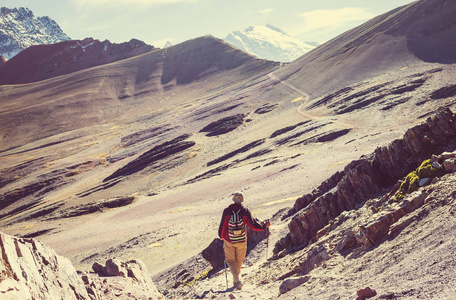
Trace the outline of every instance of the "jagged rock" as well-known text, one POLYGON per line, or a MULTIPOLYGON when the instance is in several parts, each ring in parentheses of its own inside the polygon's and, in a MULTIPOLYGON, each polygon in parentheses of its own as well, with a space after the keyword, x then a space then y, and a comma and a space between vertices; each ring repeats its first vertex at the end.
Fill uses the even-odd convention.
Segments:
POLYGON ((380 240, 388 234, 391 225, 407 214, 424 205, 425 200, 429 193, 425 191, 418 191, 411 194, 401 202, 393 205, 387 210, 374 215, 374 219, 367 220, 366 224, 360 225, 360 231, 357 236, 358 243, 359 242, 366 245, 375 245, 380 240))
POLYGON ((363 289, 357 291, 357 300, 364 300, 370 298, 371 298, 377 295, 376 291, 371 289, 370 287, 367 287, 363 289))
POLYGON ((202 254, 203 258, 207 260, 211 265, 214 270, 218 270, 224 267, 224 260, 223 241, 218 238, 215 238, 208 247, 203 250, 201 254, 202 254))
POLYGON ((164 299, 163 295, 158 290, 153 282, 149 273, 143 262, 139 260, 133 260, 126 262, 122 262, 117 259, 108 259, 106 262, 106 267, 101 266, 106 269, 108 277, 103 274, 90 273, 81 275, 86 278, 85 281, 85 286, 92 300, 93 299, 101 300, 108 299, 123 299, 127 300, 136 299, 164 299))
POLYGON ((283 281, 279 288, 280 295, 281 294, 283 294, 301 285, 309 280, 309 277, 307 276, 300 276, 298 277, 290 278, 283 281))
POLYGON ((357 242, 355 233, 351 230, 347 232, 347 233, 340 242, 336 245, 335 250, 337 252, 339 252, 345 249, 351 248, 355 246, 356 246, 357 242))
POLYGON ((456 172, 456 158, 452 157, 454 158, 449 158, 444 161, 443 166, 445 171, 448 172, 456 172))
POLYGON ((108 259, 106 262, 106 274, 109 276, 119 276, 126 277, 127 275, 127 273, 125 269, 122 265, 122 263, 120 260, 116 259, 108 259))
POLYGON ((402 139, 395 140, 388 146, 377 148, 373 154, 352 162, 345 167, 343 174, 334 189, 320 193, 316 192, 317 198, 315 195, 305 196, 299 202, 294 210, 297 212, 289 223, 289 234, 277 242, 273 252, 276 254, 284 249, 294 249, 301 248, 316 240, 316 234, 332 220, 343 212, 353 209, 383 190, 390 187, 409 172, 419 166, 423 160, 434 154, 441 153, 450 143, 456 139, 456 118, 448 108, 438 110, 436 114, 426 120, 426 122, 410 129, 405 133, 402 139))
POLYGON ((92 266, 93 271, 94 271, 99 274, 102 275, 106 275, 106 267, 97 262, 95 262, 92 266))
POLYGON ((0 233, 0 247, 1 251, 0 266, 0 294, 2 299, 82 299, 90 299, 82 281, 70 261, 63 257, 58 255, 51 249, 47 247, 40 242, 33 239, 22 239, 0 233))

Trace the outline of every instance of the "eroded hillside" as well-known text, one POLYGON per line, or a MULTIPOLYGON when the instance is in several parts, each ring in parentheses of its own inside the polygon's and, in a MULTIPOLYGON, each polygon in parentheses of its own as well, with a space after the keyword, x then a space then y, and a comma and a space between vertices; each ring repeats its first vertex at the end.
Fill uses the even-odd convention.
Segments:
MULTIPOLYGON (((113 254, 124 260, 140 257, 154 276, 197 255, 216 237, 221 211, 226 207, 233 192, 241 191, 255 216, 264 219, 274 217, 274 243, 286 237, 288 223, 280 221, 300 197, 309 194, 334 174, 356 164, 352 163, 401 137, 407 130, 424 121, 440 107, 455 110, 455 61, 432 61, 418 56, 405 44, 410 16, 425 10, 425 23, 445 24, 449 33, 454 29, 453 20, 445 17, 456 6, 446 1, 428 1, 414 3, 381 16, 326 44, 285 67, 249 56, 212 37, 199 38, 166 49, 153 51, 123 60, 34 83, 0 86, 0 223, 3 231, 10 234, 37 238, 71 259, 78 268, 90 269, 93 262, 113 254)), ((281 251, 303 245, 301 236, 295 235, 289 243, 281 242, 281 251)), ((346 207, 351 210, 366 200, 367 196, 354 204, 346 207)), ((393 184, 397 177, 382 185, 382 189, 393 184)), ((429 32, 440 40, 442 31, 429 32)), ((451 51, 445 51, 445 57, 454 58, 451 51)), ((327 185, 333 189, 339 180, 327 185)), ((312 229, 317 232, 328 224, 312 229)))

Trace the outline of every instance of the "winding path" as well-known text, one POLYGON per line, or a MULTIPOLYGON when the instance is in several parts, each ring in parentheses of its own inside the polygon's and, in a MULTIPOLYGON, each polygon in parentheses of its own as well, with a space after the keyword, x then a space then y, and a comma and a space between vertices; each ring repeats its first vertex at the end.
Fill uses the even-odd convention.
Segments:
MULTIPOLYGON (((315 120, 325 120, 329 118, 329 116, 318 116, 310 114, 302 110, 303 108, 306 104, 311 98, 309 94, 290 83, 285 81, 280 80, 276 75, 272 74, 268 74, 269 77, 273 80, 284 85, 294 91, 300 94, 301 94, 302 99, 303 103, 298 107, 297 111, 303 116, 310 119, 315 120)), ((331 119, 329 120, 333 123, 338 124, 345 128, 351 128, 355 130, 356 130, 356 126, 352 124, 345 123, 331 119)))

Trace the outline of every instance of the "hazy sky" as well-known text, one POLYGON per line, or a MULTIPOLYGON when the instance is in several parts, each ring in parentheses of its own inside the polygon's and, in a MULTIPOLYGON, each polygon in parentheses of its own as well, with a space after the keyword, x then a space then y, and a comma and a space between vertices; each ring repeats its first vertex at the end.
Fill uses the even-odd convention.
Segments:
POLYGON ((128 41, 132 38, 137 38, 157 47, 163 47, 167 40, 175 44, 197 37, 209 34, 223 39, 230 31, 243 30, 252 25, 262 25, 271 24, 281 29, 290 35, 303 41, 316 41, 322 43, 378 15, 400 6, 414 2, 410 0, 0 0, 0 6, 13 7, 29 7, 36 16, 49 16, 59 24, 64 32, 73 39, 81 39, 89 37, 118 43, 128 41))

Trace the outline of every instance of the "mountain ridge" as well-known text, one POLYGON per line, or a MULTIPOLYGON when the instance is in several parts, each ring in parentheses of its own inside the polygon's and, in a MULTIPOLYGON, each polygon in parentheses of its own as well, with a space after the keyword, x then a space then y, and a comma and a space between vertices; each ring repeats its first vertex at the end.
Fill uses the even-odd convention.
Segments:
POLYGON ((0 55, 3 55, 6 59, 10 59, 23 50, 33 45, 42 44, 50 44, 58 42, 70 40, 70 39, 62 30, 56 22, 47 16, 43 17, 35 17, 31 10, 23 7, 10 9, 6 7, 2 7, 0 10, 0 55))
POLYGON ((119 44, 112 43, 107 40, 101 42, 92 38, 87 38, 83 40, 73 40, 50 44, 36 45, 31 46, 24 50, 1 66, 0 67, 0 85, 13 84, 22 84, 35 82, 97 66, 132 57, 154 50, 153 46, 148 45, 141 41, 135 39, 119 44))

